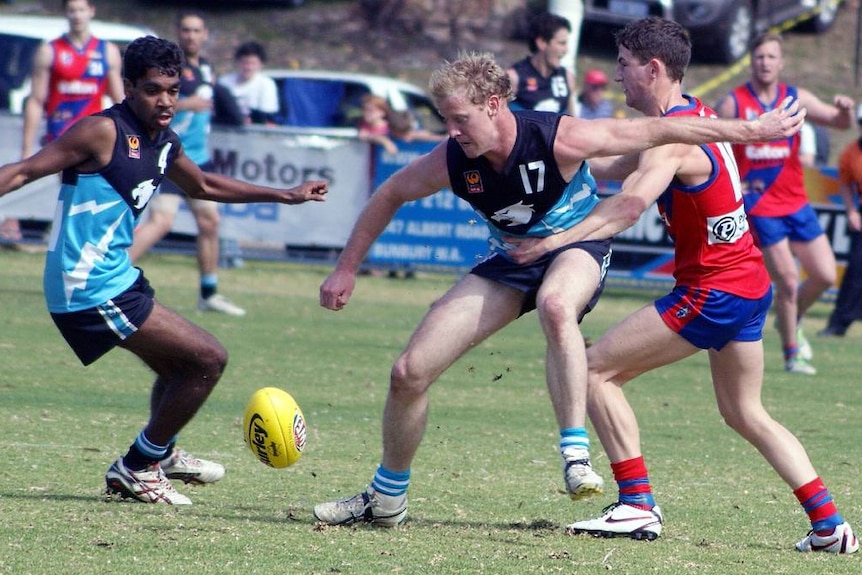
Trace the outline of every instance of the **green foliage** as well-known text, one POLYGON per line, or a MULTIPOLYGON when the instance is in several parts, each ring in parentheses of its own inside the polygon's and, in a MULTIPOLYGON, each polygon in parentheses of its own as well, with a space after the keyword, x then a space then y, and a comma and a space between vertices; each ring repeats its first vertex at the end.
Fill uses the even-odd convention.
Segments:
MULTIPOLYGON (((231 353, 230 367, 209 401, 183 434, 182 445, 197 455, 222 461, 229 471, 220 484, 204 487, 178 486, 195 504, 185 509, 101 501, 104 472, 145 423, 151 375, 134 356, 118 349, 87 369, 80 366, 45 313, 41 290, 42 256, 3 252, 0 330, 3 376, 0 382, 0 449, 5 458, 0 474, 0 574, 100 574, 160 572, 205 574, 340 573, 577 573, 856 574, 862 558, 798 554, 791 546, 808 531, 807 520, 789 490, 751 447, 723 425, 714 404, 705 355, 647 375, 628 386, 639 419, 655 492, 668 520, 663 536, 654 543, 565 536, 562 525, 597 514, 615 495, 606 459, 595 441, 597 467, 611 484, 604 498, 573 504, 563 493, 555 424, 544 384, 542 335, 532 314, 479 346, 449 370, 433 387, 428 431, 414 466, 409 521, 398 530, 317 527, 309 510, 317 502, 358 492, 371 477, 380 455, 380 419, 391 364, 430 303, 450 286, 453 277, 421 274, 415 281, 361 277, 352 303, 341 313, 326 312, 317 304, 317 289, 329 268, 251 262, 243 269, 222 272, 221 290, 250 311, 244 319, 196 312, 196 270, 190 258, 152 255, 142 262, 160 300, 215 333, 231 353), (283 387, 297 398, 309 423, 308 449, 296 465, 283 471, 259 465, 242 441, 241 415, 251 392, 268 385, 283 387)), ((858 476, 861 392, 855 359, 861 336, 853 332, 842 340, 814 340, 819 376, 808 378, 783 373, 775 333, 768 329, 765 403, 772 414, 800 437, 847 519, 862 527, 858 476)), ((584 323, 585 333, 594 338, 627 313, 648 302, 652 294, 611 289, 584 323)), ((828 308, 821 304, 807 327, 811 335, 823 325, 828 308)))

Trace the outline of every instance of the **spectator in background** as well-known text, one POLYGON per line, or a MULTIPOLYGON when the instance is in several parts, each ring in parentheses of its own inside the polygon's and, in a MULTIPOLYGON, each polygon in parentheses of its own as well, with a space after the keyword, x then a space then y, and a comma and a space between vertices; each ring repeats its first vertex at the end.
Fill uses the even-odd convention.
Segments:
POLYGON ((279 108, 278 93, 275 81, 261 72, 267 60, 265 49, 259 42, 250 41, 240 45, 235 52, 234 58, 236 67, 235 71, 220 78, 219 83, 229 88, 235 97, 244 116, 246 124, 258 124, 275 125, 279 108))
POLYGON ((390 137, 390 128, 389 119, 392 114, 392 109, 387 100, 383 97, 368 92, 361 98, 361 116, 358 126, 358 136, 360 140, 373 143, 382 146, 388 153, 393 154, 398 151, 397 147, 390 137))
MULTIPOLYGON (((128 253, 135 262, 171 231, 181 200, 185 200, 194 217, 198 230, 196 241, 197 261, 200 274, 198 308, 203 311, 213 311, 235 316, 244 316, 246 311, 218 292, 219 222, 218 204, 210 200, 188 198, 172 182, 165 180, 149 204, 149 218, 135 229, 134 242, 128 253)), ((181 72, 179 98, 171 126, 180 138, 186 155, 205 172, 214 171, 207 145, 214 105, 214 74, 210 64, 200 53, 208 38, 208 30, 202 17, 194 12, 181 13, 176 21, 178 43, 186 59, 181 72)))
POLYGON ((806 122, 800 132, 800 136, 799 157, 803 167, 822 167, 828 165, 830 152, 829 135, 827 129, 821 126, 806 122))
POLYGON ((576 106, 576 116, 586 119, 605 118, 613 117, 613 104, 610 99, 606 97, 606 88, 608 84, 608 79, 606 75, 602 70, 596 69, 592 69, 587 72, 584 78, 584 87, 577 99, 576 106))
MULTIPOLYGON (((836 262, 829 242, 808 199, 804 186, 803 171, 798 152, 801 137, 796 136, 756 144, 732 145, 742 182, 746 212, 775 287, 774 309, 784 357, 784 369, 790 373, 812 375, 817 373, 811 362, 813 351, 802 330, 801 320, 808 309, 836 280, 836 262), (800 266, 806 277, 800 282, 800 266)), ((770 110, 787 96, 797 97, 801 107, 807 110, 806 120, 832 128, 847 129, 852 125, 854 103, 851 98, 838 94, 828 104, 808 90, 781 82, 780 75, 784 67, 783 40, 779 34, 767 33, 756 37, 751 45, 751 81, 736 87, 714 108, 721 117, 752 118, 766 110, 770 110)))
POLYGON ((850 247, 847 263, 833 312, 830 316, 826 327, 817 334, 822 337, 843 337, 853 321, 862 319, 862 217, 859 210, 859 197, 862 184, 862 104, 857 109, 857 123, 860 129, 860 138, 846 147, 839 158, 838 168, 839 191, 845 207, 847 218, 847 227, 850 237, 850 247))
POLYGON ((567 53, 569 38, 572 28, 570 22, 565 18, 551 13, 541 13, 531 21, 529 47, 531 54, 510 67, 507 72, 514 90, 515 98, 511 105, 512 109, 525 109, 574 115, 573 95, 575 91, 575 74, 561 66, 561 61, 567 53))
POLYGON ((442 141, 448 138, 448 135, 431 131, 417 126, 412 114, 408 110, 402 111, 393 111, 389 120, 391 134, 394 138, 408 142, 418 141, 435 142, 442 141))
MULTIPOLYGON (((122 101, 124 92, 121 70, 121 57, 117 45, 91 35, 90 23, 95 16, 96 8, 89 0, 64 0, 63 6, 69 29, 63 36, 41 45, 35 54, 31 78, 31 92, 25 103, 23 137, 21 156, 24 160, 36 151, 37 136, 43 117, 47 116, 47 132, 44 137, 44 144, 54 140, 80 118, 102 110, 105 96, 116 103, 122 101)), ((13 242, 23 239, 18 219, 7 219, 0 226, 0 240, 13 242)))

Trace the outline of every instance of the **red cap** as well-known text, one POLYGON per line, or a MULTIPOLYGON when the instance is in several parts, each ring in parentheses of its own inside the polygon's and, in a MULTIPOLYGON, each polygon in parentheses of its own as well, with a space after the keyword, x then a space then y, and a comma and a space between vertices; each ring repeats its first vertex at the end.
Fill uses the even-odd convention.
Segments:
POLYGON ((586 73, 585 78, 585 83, 590 85, 603 86, 608 85, 608 78, 602 70, 596 69, 591 69, 586 73))

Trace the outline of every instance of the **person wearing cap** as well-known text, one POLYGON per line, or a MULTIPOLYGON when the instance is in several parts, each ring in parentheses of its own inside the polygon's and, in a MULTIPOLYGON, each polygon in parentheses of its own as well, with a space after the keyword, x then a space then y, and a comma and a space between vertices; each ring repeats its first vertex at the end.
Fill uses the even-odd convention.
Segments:
POLYGON ((850 248, 848 253, 847 262, 834 309, 825 328, 817 334, 822 337, 843 337, 853 321, 862 319, 862 215, 860 215, 858 199, 862 185, 862 103, 857 109, 857 123, 860 129, 860 138, 846 146, 840 155, 838 166, 839 193, 843 201, 846 212, 847 231, 850 237, 850 248))
POLYGON ((586 119, 605 118, 613 117, 613 105, 610 99, 606 97, 605 91, 608 84, 608 79, 605 73, 599 69, 591 69, 586 74, 584 78, 584 87, 577 99, 576 108, 576 116, 586 119))
POLYGON ((555 14, 544 12, 535 17, 530 24, 529 48, 531 55, 513 64, 507 71, 516 98, 510 104, 510 108, 552 112, 574 114, 573 95, 575 91, 575 80, 573 72, 563 67, 561 62, 567 52, 569 37, 572 30, 571 23, 565 18, 555 14))
MULTIPOLYGON (((784 357, 784 368, 787 373, 814 375, 817 369, 811 364, 813 350, 802 330, 802 320, 806 312, 836 280, 836 262, 830 243, 807 196, 802 165, 799 156, 800 134, 789 138, 753 144, 733 144, 732 149, 739 169, 747 216, 775 287, 774 312, 784 357)), ((764 33, 754 39, 750 47, 751 76, 749 81, 733 89, 715 108, 719 116, 729 118, 751 118, 774 107, 788 96, 794 97, 807 112, 806 121, 835 129, 847 129, 852 127, 855 104, 852 98, 837 93, 830 102, 823 101, 809 90, 782 82, 779 77, 784 68, 783 39, 778 33, 764 33)))

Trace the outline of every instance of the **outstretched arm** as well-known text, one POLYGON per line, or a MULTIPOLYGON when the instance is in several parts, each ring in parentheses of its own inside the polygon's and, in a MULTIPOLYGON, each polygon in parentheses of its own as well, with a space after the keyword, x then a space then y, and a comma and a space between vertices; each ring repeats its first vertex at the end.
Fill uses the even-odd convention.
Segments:
POLYGON ((355 223, 349 238, 337 261, 335 269, 320 287, 320 305, 331 310, 340 310, 346 305, 352 294, 355 284, 355 276, 370 247, 384 230, 400 207, 406 202, 420 199, 429 196, 450 185, 446 163, 446 141, 434 148, 430 153, 418 158, 391 176, 373 194, 355 223))
POLYGON ((631 119, 613 119, 581 120, 564 116, 560 122, 554 152, 564 176, 571 176, 585 158, 635 153, 652 147, 671 143, 698 144, 716 142, 756 142, 788 137, 799 131, 805 118, 805 110, 800 110, 797 102, 788 97, 775 109, 753 120, 745 120, 699 117, 654 117, 631 119))
POLYGON ((308 201, 326 201, 327 183, 323 181, 308 181, 287 190, 256 185, 216 173, 204 172, 181 151, 169 169, 167 176, 190 197, 198 199, 206 199, 226 203, 245 203, 268 202, 291 204, 299 204, 308 201))
POLYGON ((611 238, 635 224, 643 213, 666 189, 682 166, 690 147, 685 145, 667 145, 641 152, 638 168, 625 179, 620 192, 603 200, 580 222, 568 230, 542 238, 522 238, 506 237, 506 241, 516 246, 507 253, 518 264, 529 264, 547 252, 574 242, 611 238))

